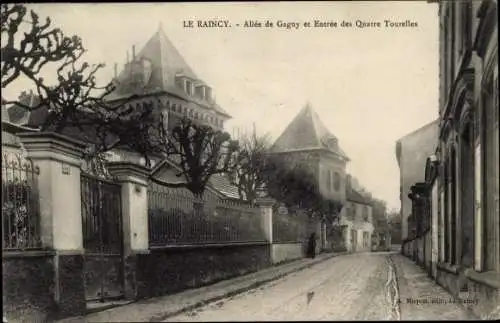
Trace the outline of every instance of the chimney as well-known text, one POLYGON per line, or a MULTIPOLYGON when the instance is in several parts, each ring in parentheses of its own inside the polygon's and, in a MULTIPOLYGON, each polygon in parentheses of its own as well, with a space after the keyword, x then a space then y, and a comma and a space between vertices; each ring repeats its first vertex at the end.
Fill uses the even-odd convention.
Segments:
POLYGON ((128 64, 130 60, 129 59, 129 52, 127 49, 126 56, 126 64, 124 65, 127 65, 128 64))
POLYGON ((136 56, 135 49, 135 45, 133 45, 132 48, 132 60, 135 61, 136 56))
POLYGON ((118 65, 116 62, 114 65, 114 78, 117 78, 117 71, 118 65))

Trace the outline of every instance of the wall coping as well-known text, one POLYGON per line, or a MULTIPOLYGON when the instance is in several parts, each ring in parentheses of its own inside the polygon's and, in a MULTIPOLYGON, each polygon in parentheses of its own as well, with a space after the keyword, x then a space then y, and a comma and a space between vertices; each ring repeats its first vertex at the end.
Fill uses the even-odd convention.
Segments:
POLYGON ((256 201, 256 205, 260 207, 262 206, 267 207, 273 206, 277 201, 275 199, 271 198, 258 198, 256 201))
POLYGON ((56 254, 57 253, 53 250, 3 250, 2 253, 2 259, 28 258, 37 257, 48 257, 55 256, 56 254))
POLYGON ((273 240, 272 245, 292 245, 301 244, 301 245, 306 241, 299 242, 301 241, 292 242, 294 241, 286 242, 274 242, 273 240))
POLYGON ((229 243, 195 244, 174 245, 152 246, 149 247, 149 250, 153 251, 160 250, 172 250, 193 249, 216 248, 230 248, 244 246, 250 246, 271 245, 271 243, 264 241, 260 242, 242 242, 236 243, 238 242, 229 243))
POLYGON ((81 159, 87 145, 85 142, 57 133, 51 132, 24 132, 18 134, 23 147, 28 151, 28 156, 33 159, 41 159, 50 158, 50 153, 57 153, 69 157, 81 159))

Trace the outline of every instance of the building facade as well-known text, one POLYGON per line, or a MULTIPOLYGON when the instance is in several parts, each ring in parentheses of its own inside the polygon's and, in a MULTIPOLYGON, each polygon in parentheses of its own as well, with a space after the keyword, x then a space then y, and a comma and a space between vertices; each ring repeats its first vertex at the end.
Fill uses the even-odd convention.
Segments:
POLYGON ((437 1, 439 9, 440 45, 439 137, 436 150, 422 167, 426 173, 425 183, 415 183, 412 194, 413 206, 417 213, 414 225, 428 227, 430 218, 431 235, 425 236, 418 232, 413 242, 408 244, 418 249, 412 255, 420 255, 425 249, 419 241, 431 240, 431 261, 423 263, 438 283, 450 291, 455 297, 474 301, 464 303, 483 319, 500 319, 500 230, 499 207, 499 117, 498 94, 498 29, 497 25, 498 3, 492 0, 480 1, 437 1))
POLYGON ((319 116, 308 103, 290 123, 271 147, 271 153, 285 156, 294 163, 305 165, 315 177, 320 191, 323 196, 340 202, 343 206, 339 218, 340 228, 333 228, 332 224, 322 223, 319 236, 321 240, 320 244, 324 247, 340 250, 355 251, 363 251, 370 250, 371 242, 371 237, 373 230, 371 205, 369 203, 369 199, 352 186, 352 177, 347 173, 346 168, 349 159, 339 144, 338 138, 330 132, 322 122, 319 116), (333 237, 329 240, 327 232, 334 230, 341 237, 333 237), (341 246, 330 246, 333 244, 341 244, 341 246))
MULTIPOLYGON (((438 121, 437 120, 423 126, 399 139, 396 143, 396 156, 400 170, 400 181, 401 221, 401 237, 402 241, 408 239, 411 233, 408 229, 408 221, 412 213, 412 204, 408 194, 412 185, 418 182, 423 182, 425 176, 423 166, 428 156, 434 153, 437 144, 438 128, 438 121)), ((408 253, 408 250, 403 250, 403 252, 408 253)))
POLYGON ((456 294, 466 291, 480 297, 484 308, 477 309, 479 315, 487 315, 496 309, 500 303, 499 293, 500 283, 499 164, 498 52, 497 1, 439 1, 440 36, 440 126, 438 154, 441 167, 439 179, 439 204, 442 211, 440 220, 443 234, 439 245, 443 247, 439 255, 438 281, 456 294))
POLYGON ((346 195, 346 201, 345 212, 341 218, 341 224, 345 226, 344 235, 344 242, 348 251, 353 252, 357 252, 370 251, 372 246, 372 236, 374 231, 372 206, 369 199, 352 187, 350 174, 347 176, 346 195))

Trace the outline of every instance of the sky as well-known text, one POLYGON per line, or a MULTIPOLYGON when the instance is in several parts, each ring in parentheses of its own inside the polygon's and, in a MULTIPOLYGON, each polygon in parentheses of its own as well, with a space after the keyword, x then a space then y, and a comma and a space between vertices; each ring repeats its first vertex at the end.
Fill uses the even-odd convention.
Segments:
MULTIPOLYGON (((385 200, 390 208, 399 209, 399 170, 395 155, 395 142, 404 135, 434 120, 438 114, 438 20, 437 5, 421 1, 340 1, 342 2, 187 3, 61 4, 49 3, 28 5, 42 17, 50 16, 54 25, 61 28, 66 35, 76 34, 82 38, 87 51, 83 59, 93 63, 107 63, 98 78, 106 83, 113 75, 113 67, 116 62, 121 70, 126 60, 126 54, 135 44, 137 53, 161 25, 167 35, 198 76, 212 87, 218 104, 234 117, 225 125, 229 132, 236 128, 250 130, 254 122, 258 134, 269 134, 275 140, 308 101, 330 131, 339 138, 339 144, 351 159, 347 169, 375 197, 385 200), (242 28, 245 20, 299 22, 300 28, 242 28), (227 20, 232 28, 184 28, 185 20, 227 20), (302 23, 313 20, 338 22, 337 28, 305 28, 302 23), (384 28, 385 19, 393 21, 412 21, 418 23, 416 27, 384 28), (368 23, 381 22, 381 27, 358 28, 354 23, 358 20, 368 23), (353 27, 339 27, 342 20, 353 22, 353 27)), ((8 99, 17 97, 18 92, 30 86, 22 78, 5 88, 2 95, 8 99)), ((49 80, 51 75, 49 66, 46 72, 49 80)))

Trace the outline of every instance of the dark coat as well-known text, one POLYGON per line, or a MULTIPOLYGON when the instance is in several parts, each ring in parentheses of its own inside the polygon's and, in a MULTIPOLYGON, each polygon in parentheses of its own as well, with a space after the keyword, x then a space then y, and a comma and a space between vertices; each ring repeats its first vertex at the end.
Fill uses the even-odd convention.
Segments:
POLYGON ((309 236, 307 252, 307 257, 314 258, 316 253, 316 235, 317 234, 313 233, 309 236))

